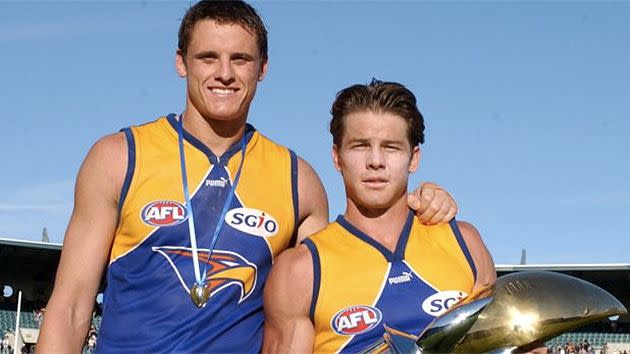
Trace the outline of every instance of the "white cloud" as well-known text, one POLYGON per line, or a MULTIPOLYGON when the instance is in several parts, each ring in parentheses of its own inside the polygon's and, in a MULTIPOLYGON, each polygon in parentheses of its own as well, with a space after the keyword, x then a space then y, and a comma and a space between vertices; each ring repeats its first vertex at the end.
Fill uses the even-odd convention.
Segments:
POLYGON ((72 31, 61 23, 41 23, 39 24, 26 24, 15 26, 0 28, 0 41, 19 41, 37 39, 46 39, 56 37, 72 31))
POLYGON ((58 242, 62 240, 66 225, 72 210, 74 180, 61 180, 25 186, 21 186, 8 190, 4 186, 4 190, 0 190, 0 236, 33 240, 37 240, 41 238, 42 227, 47 227, 51 241, 58 242))
MULTIPOLYGON (((126 21, 123 17, 104 19, 95 18, 93 14, 84 14, 85 17, 68 21, 52 22, 40 22, 23 20, 18 23, 0 23, 0 42, 14 42, 34 40, 69 39, 70 38, 85 38, 93 35, 106 34, 124 34, 132 32, 140 31, 144 33, 151 33, 164 28, 160 23, 151 22, 142 26, 137 26, 135 22, 126 21)), ((121 13, 126 13, 130 16, 127 10, 123 6, 121 13)), ((79 17, 82 10, 75 10, 79 17)), ((26 18, 23 15, 18 18, 26 18)))
POLYGON ((34 184, 19 186, 10 190, 5 191, 0 195, 5 195, 7 198, 0 198, 0 206, 18 206, 41 207, 48 206, 52 204, 58 205, 72 203, 74 184, 74 179, 66 179, 64 180, 52 181, 34 184))
POLYGON ((40 212, 47 213, 57 213, 62 210, 72 208, 72 203, 52 203, 50 204, 0 204, 0 212, 7 213, 36 213, 40 212))

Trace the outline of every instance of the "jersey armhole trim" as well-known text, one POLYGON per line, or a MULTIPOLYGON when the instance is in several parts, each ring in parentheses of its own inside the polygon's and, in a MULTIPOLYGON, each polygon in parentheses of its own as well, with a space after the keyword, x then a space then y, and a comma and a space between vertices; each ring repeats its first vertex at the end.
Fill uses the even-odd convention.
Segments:
POLYGON ((298 182, 298 163, 297 156, 293 150, 289 150, 290 155, 291 173, 291 189, 293 205, 293 211, 294 223, 293 232, 289 243, 289 247, 294 247, 296 244, 298 234, 299 218, 299 205, 298 182))
POLYGON ((313 263, 313 285, 309 315, 312 323, 315 324, 314 318, 316 305, 317 303, 319 292, 321 280, 321 267, 319 255, 316 245, 309 239, 304 239, 303 243, 309 250, 311 254, 313 263))
POLYGON ((457 223, 454 217, 449 223, 452 230, 455 235, 459 245, 467 260, 471 268, 473 275, 474 283, 477 279, 477 272, 475 264, 470 252, 457 223))
POLYGON ((128 154, 128 160, 126 173, 119 198, 118 205, 118 218, 120 216, 124 202, 128 193, 131 182, 134 172, 135 168, 136 156, 135 141, 133 133, 129 127, 120 130, 125 134, 127 142, 128 154))

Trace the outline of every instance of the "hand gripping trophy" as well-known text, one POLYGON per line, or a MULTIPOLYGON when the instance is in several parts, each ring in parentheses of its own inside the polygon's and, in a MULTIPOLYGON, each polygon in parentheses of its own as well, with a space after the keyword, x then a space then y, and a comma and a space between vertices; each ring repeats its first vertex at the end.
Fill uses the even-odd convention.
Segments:
POLYGON ((530 271, 513 273, 498 278, 495 284, 471 295, 442 315, 438 317, 418 336, 405 333, 387 327, 383 339, 367 348, 364 353, 486 353, 516 353, 536 343, 540 343, 589 323, 613 316, 626 314, 627 310, 618 300, 606 291, 590 283, 577 278, 559 273, 543 271, 530 271))

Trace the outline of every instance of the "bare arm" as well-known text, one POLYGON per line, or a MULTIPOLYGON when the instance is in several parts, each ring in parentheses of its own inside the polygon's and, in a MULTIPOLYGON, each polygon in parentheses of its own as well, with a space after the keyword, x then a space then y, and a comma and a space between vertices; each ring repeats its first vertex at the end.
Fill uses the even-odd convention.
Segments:
POLYGON ((492 284, 497 280, 496 271, 493 260, 489 252, 481 238, 480 234, 472 224, 466 222, 458 221, 458 225, 464 239, 471 254, 477 270, 477 279, 474 287, 474 291, 486 286, 492 284))
POLYGON ((310 165, 302 159, 298 157, 298 174, 299 218, 297 244, 307 237, 317 232, 325 227, 329 221, 328 203, 326 193, 322 183, 316 173, 310 165))
POLYGON ((311 255, 303 244, 295 248, 284 251, 278 258, 272 269, 266 284, 264 294, 264 304, 265 318, 263 348, 263 353, 313 353, 314 329, 309 317, 309 313, 313 282, 313 268, 311 255))
POLYGON ((107 262, 117 222, 117 202, 124 178, 127 162, 126 142, 122 132, 102 138, 91 149, 81 167, 76 181, 74 208, 64 239, 64 243, 53 292, 46 308, 46 312, 38 342, 38 353, 81 353, 85 337, 90 325, 94 302, 103 270, 107 262))
POLYGON ((432 225, 440 223, 447 223, 454 218, 458 211, 457 203, 447 190, 434 183, 426 182, 412 192, 408 194, 408 206, 415 211, 419 221, 424 224, 428 225, 432 225))

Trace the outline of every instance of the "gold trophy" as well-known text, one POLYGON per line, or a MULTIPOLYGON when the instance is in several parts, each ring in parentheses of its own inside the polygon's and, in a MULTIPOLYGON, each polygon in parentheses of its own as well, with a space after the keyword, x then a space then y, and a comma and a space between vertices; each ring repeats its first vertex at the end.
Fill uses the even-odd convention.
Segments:
POLYGON ((383 340, 376 343, 365 349, 364 353, 489 353, 512 353, 521 352, 555 337, 585 325, 608 317, 627 314, 626 308, 614 297, 606 291, 593 284, 565 274, 543 271, 529 271, 509 274, 498 278, 495 284, 471 295, 437 318, 418 336, 401 332, 386 326, 383 340))

